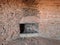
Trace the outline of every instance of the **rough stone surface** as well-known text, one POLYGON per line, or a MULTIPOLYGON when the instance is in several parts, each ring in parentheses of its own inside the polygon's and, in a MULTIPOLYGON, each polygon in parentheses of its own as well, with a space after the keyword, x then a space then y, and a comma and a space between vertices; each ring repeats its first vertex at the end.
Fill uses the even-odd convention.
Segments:
POLYGON ((0 37, 2 41, 5 40, 3 41, 7 41, 18 38, 20 33, 18 32, 20 32, 19 28, 19 24, 22 23, 30 23, 34 22, 39 23, 39 31, 41 36, 44 37, 48 37, 53 38, 60 39, 60 19, 59 21, 60 17, 60 0, 42 0, 38 1, 38 5, 31 5, 29 6, 22 3, 21 0, 0 0, 0 37), (31 9, 27 10, 23 9, 23 8, 27 8, 25 9, 29 8, 31 9), (32 16, 23 16, 25 15, 34 15, 32 16), (34 10, 35 9, 37 10, 34 10), (26 11, 26 14, 25 12, 26 11), (37 12, 39 13, 36 13, 37 12))
POLYGON ((47 39, 45 38, 38 37, 36 38, 20 38, 15 40, 11 42, 9 42, 5 45, 60 45, 60 41, 58 40, 47 39))

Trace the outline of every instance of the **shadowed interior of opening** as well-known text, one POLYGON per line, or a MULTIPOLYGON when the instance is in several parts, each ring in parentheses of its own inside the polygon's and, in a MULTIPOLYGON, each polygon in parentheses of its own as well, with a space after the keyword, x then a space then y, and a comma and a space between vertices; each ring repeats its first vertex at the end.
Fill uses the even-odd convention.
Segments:
POLYGON ((20 33, 38 33, 38 25, 33 23, 28 23, 24 24, 20 24, 20 33))
POLYGON ((24 33, 25 25, 26 24, 20 24, 20 33, 24 33))

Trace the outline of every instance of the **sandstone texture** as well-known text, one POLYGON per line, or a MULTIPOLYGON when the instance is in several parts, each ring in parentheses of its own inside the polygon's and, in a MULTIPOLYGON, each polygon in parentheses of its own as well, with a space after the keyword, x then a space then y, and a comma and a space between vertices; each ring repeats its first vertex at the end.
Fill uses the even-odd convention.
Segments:
POLYGON ((33 1, 34 3, 35 4, 32 4, 32 0, 29 2, 31 3, 28 3, 29 1, 22 0, 24 1, 20 0, 0 0, 0 38, 2 42, 7 41, 18 38, 20 34, 19 25, 21 23, 39 23, 39 30, 38 30, 41 36, 42 37, 49 38, 58 39, 59 41, 60 37, 60 0, 36 0, 36 1, 35 3, 34 0, 33 1))

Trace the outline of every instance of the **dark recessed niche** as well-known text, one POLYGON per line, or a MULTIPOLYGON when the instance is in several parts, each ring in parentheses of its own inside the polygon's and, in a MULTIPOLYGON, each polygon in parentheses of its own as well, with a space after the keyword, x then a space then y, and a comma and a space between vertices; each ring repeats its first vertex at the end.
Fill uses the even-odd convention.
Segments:
POLYGON ((34 23, 25 23, 23 24, 19 24, 20 28, 20 32, 21 34, 30 33, 38 33, 38 24, 34 23))
POLYGON ((26 24, 20 24, 20 33, 24 33, 25 25, 26 24))

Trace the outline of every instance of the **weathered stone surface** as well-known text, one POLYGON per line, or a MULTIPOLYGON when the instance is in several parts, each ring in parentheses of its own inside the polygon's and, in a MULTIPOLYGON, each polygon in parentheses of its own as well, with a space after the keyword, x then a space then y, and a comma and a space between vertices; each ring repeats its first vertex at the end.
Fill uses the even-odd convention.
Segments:
POLYGON ((9 43, 6 45, 60 45, 60 41, 59 40, 55 40, 43 38, 38 37, 36 38, 26 38, 22 39, 24 38, 20 39, 20 38, 15 40, 11 42, 7 42, 9 43))
POLYGON ((15 39, 19 37, 19 34, 21 34, 19 33, 21 31, 19 30, 19 25, 21 22, 24 22, 24 23, 27 22, 28 24, 29 22, 32 23, 32 22, 36 22, 39 23, 39 30, 42 37, 50 37, 50 38, 56 38, 57 39, 57 38, 60 39, 60 28, 59 27, 60 27, 60 20, 59 19, 60 19, 60 1, 59 0, 56 0, 54 1, 54 0, 52 0, 50 1, 50 0, 45 0, 44 1, 42 0, 40 2, 38 5, 27 6, 22 3, 21 4, 19 0, 9 0, 7 1, 7 0, 4 1, 4 0, 0 0, 0 22, 1 22, 0 29, 1 31, 0 32, 1 34, 0 35, 2 35, 3 34, 3 38, 4 40, 9 41, 9 40, 15 39), (27 11, 27 13, 25 12, 25 9, 22 10, 22 8, 31 8, 31 10, 30 9, 27 11), (37 16, 27 16, 27 17, 24 17, 24 15, 37 15, 37 16), (39 12, 39 14, 36 13, 39 12), (36 9, 36 10, 33 10, 36 9), (30 11, 32 11, 30 12, 30 11), (30 13, 32 13, 30 14, 30 13), (37 16, 39 16, 37 17, 37 16), (23 20, 21 21, 21 20, 23 20), (39 18, 38 17, 39 17, 39 18), (5 31, 6 30, 6 31, 5 31), (6 33, 5 33, 6 32, 6 33))

